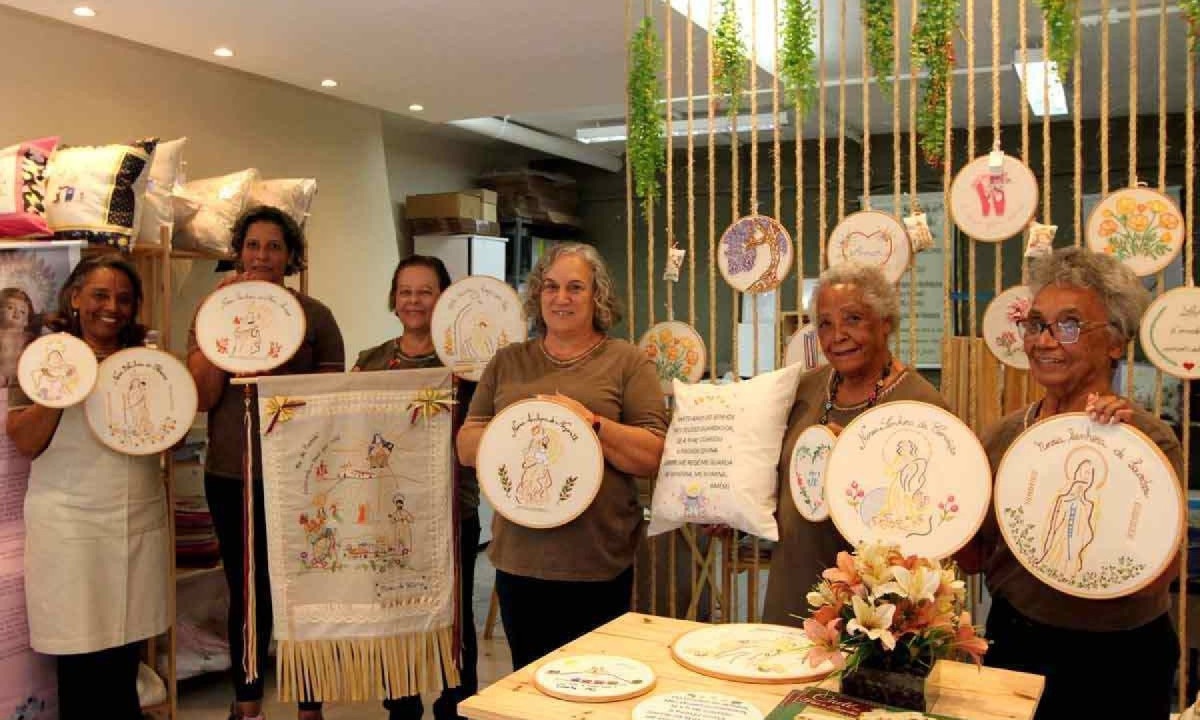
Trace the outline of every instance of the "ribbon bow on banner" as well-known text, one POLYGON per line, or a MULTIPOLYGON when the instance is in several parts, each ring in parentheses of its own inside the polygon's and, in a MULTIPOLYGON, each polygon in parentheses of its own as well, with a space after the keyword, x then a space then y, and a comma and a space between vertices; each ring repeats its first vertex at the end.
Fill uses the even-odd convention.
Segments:
POLYGON ((451 391, 447 389, 426 388, 418 391, 415 399, 408 404, 407 409, 410 414, 410 423, 415 424, 418 418, 423 418, 426 423, 432 418, 443 411, 449 412, 456 402, 452 397, 451 391))
POLYGON ((285 423, 293 418, 295 409, 302 407, 307 403, 301 400, 293 400, 280 396, 273 396, 266 401, 266 414, 270 419, 263 435, 269 435, 278 423, 285 423))

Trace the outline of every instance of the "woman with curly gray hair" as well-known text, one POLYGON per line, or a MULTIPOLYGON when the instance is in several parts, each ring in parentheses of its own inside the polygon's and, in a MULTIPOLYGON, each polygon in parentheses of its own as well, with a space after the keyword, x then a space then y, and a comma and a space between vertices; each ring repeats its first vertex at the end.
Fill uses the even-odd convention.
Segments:
POLYGON ((636 495, 635 477, 655 475, 661 458, 667 423, 665 405, 655 370, 647 357, 631 343, 609 337, 607 332, 620 318, 610 273, 595 248, 582 243, 556 245, 537 262, 528 279, 525 307, 538 330, 536 338, 500 349, 484 371, 457 439, 460 462, 473 468, 482 432, 490 419, 509 405, 532 396, 556 402, 576 413, 596 431, 605 460, 602 484, 594 501, 577 519, 553 529, 529 529, 495 515, 488 554, 495 568, 502 623, 517 669, 630 610, 634 556, 641 533, 642 513, 636 495))
MULTIPOLYGON (((1173 566, 1143 590, 1120 599, 1090 600, 1069 596, 1040 582, 1018 562, 1002 538, 991 512, 977 537, 957 558, 968 572, 983 571, 992 600, 985 635, 992 644, 985 658, 988 665, 1044 675, 1047 683, 1035 718, 1091 717, 1133 717, 1160 720, 1169 718, 1172 681, 1179 648, 1169 614, 1168 586, 1175 574, 1173 566), (1138 693, 1104 693, 1098 687, 1139 687, 1138 693), (1133 663, 1114 663, 1113 658, 1137 658, 1133 663)), ((981 438, 994 469, 1019 434, 1033 423, 1062 413, 1087 411, 1097 423, 1129 422, 1155 441, 1182 478, 1182 450, 1171 428, 1155 416, 1114 393, 1111 385, 1115 362, 1124 356, 1150 298, 1133 272, 1112 257, 1080 248, 1062 248, 1032 264, 1028 281, 1035 296, 1020 325, 1033 379, 1046 388, 1045 398, 1002 419, 981 438)))
POLYGON ((888 350, 889 339, 899 324, 900 306, 898 291, 876 267, 850 263, 828 268, 820 277, 813 298, 818 340, 829 365, 802 376, 795 393, 777 469, 779 542, 774 551, 765 599, 764 622, 796 626, 809 611, 803 590, 817 581, 824 569, 835 566, 838 552, 852 550, 828 518, 817 523, 803 518, 791 497, 789 486, 791 456, 801 433, 812 424, 827 424, 835 433, 864 411, 876 405, 898 400, 910 400, 946 406, 937 390, 913 370, 896 360, 888 350))

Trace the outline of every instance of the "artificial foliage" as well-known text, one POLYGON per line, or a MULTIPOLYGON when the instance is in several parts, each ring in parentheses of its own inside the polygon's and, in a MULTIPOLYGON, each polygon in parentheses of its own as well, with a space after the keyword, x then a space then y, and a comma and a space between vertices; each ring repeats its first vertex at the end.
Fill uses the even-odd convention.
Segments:
POLYGON ((1190 47, 1193 52, 1200 53, 1200 0, 1179 0, 1178 4, 1188 24, 1188 34, 1190 47))
POLYGON ((894 55, 896 40, 893 26, 894 0, 864 0, 862 7, 862 19, 866 40, 868 60, 875 73, 875 80, 884 94, 890 97, 891 85, 883 81, 894 74, 894 55))
POLYGON ((659 194, 659 173, 666 165, 665 140, 665 119, 659 104, 661 94, 658 72, 662 59, 662 52, 652 18, 645 17, 631 39, 628 87, 629 122, 627 146, 628 159, 633 175, 636 194, 647 207, 659 194))
POLYGON ((797 113, 797 122, 809 112, 817 91, 817 55, 814 45, 816 41, 816 14, 811 0, 783 0, 782 11, 782 25, 779 55, 780 73, 784 80, 786 89, 791 96, 797 113))
POLYGON ((1073 63, 1077 42, 1077 11, 1078 0, 1038 0, 1045 20, 1048 33, 1046 40, 1046 59, 1057 63, 1057 71, 1060 79, 1065 80, 1073 63))
MULTIPOLYGON (((742 95, 748 83, 749 62, 744 44, 741 38, 741 23, 737 13, 735 0, 722 0, 720 17, 717 22, 713 36, 713 73, 714 85, 720 94, 727 96, 730 117, 734 119, 740 106, 742 95)), ((736 129, 731 124, 731 132, 736 129)))
POLYGON ((946 98, 954 57, 953 34, 957 24, 958 0, 922 0, 912 38, 913 51, 922 70, 927 74, 921 84, 921 98, 916 113, 916 128, 923 153, 929 165, 939 167, 944 158, 946 125, 948 111, 946 98))

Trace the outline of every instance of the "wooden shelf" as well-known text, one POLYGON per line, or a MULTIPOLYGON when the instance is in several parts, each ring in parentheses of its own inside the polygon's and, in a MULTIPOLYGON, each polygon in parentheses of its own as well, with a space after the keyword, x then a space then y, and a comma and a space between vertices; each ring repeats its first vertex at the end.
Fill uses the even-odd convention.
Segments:
MULTIPOLYGON (((88 244, 83 247, 83 253, 88 254, 94 254, 114 252, 122 252, 137 257, 157 257, 163 255, 163 247, 156 245, 136 245, 128 250, 108 245, 88 244)), ((169 252, 170 259, 195 259, 215 261, 233 261, 232 256, 211 251, 176 249, 172 248, 169 252)))

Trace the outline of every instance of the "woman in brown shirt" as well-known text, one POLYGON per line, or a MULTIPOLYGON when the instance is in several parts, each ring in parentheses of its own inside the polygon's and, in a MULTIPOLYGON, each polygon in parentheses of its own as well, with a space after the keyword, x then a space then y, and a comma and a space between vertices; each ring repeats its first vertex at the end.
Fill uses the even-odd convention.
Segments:
POLYGON ((792 501, 789 489, 790 458, 801 431, 814 424, 827 424, 836 432, 864 411, 878 404, 899 400, 913 400, 946 407, 940 393, 917 373, 896 360, 888 349, 889 339, 899 322, 900 303, 897 290, 876 268, 859 265, 841 265, 824 271, 814 293, 818 340, 830 365, 802 376, 794 398, 778 466, 778 499, 777 518, 781 538, 774 550, 765 601, 764 622, 798 626, 810 612, 805 593, 819 580, 822 570, 836 565, 837 552, 852 550, 829 519, 813 523, 803 518, 792 501))
MULTIPOLYGON (((387 306, 404 325, 403 334, 359 354, 352 371, 403 370, 442 367, 435 350, 430 327, 433 311, 440 296, 451 285, 451 278, 442 260, 432 256, 412 255, 400 261, 394 272, 387 306)), ((459 686, 445 689, 433 704, 434 720, 452 720, 458 717, 457 704, 478 691, 477 669, 477 643, 472 606, 475 562, 481 531, 478 509, 479 489, 473 468, 463 468, 456 462, 453 471, 457 488, 459 534, 459 604, 462 642, 459 686)), ((386 699, 383 705, 389 710, 389 720, 421 720, 424 710, 421 695, 386 699)), ((475 383, 458 380, 454 422, 461 424, 475 388, 475 383)))
MULTIPOLYGON (((1074 717, 1114 717, 1165 720, 1169 717, 1172 682, 1178 654, 1176 634, 1168 616, 1168 587, 1175 574, 1174 564, 1152 584, 1128 597, 1092 601, 1067 595, 1039 581, 1018 562, 1000 534, 994 515, 989 512, 977 537, 957 558, 967 572, 983 571, 993 601, 986 622, 986 637, 992 644, 984 659, 988 665, 1044 675, 1047 683, 1035 717, 1040 720, 1074 717)), ((1035 298, 1021 326, 1032 377, 1047 390, 1044 399, 1008 416, 983 434, 982 442, 993 468, 997 468, 1007 449, 1027 426, 1063 412, 1089 412, 1096 422, 1127 422, 1150 436, 1182 477, 1182 451, 1170 426, 1112 392, 1113 364, 1124 355, 1150 299, 1135 274, 1114 258, 1079 248, 1064 248, 1034 262, 1030 269, 1030 286, 1035 298)))
POLYGON ((485 369, 458 440, 459 457, 465 465, 474 466, 480 439, 489 418, 517 401, 533 397, 555 401, 577 413, 597 431, 605 461, 603 481, 593 504, 573 521, 554 529, 529 529, 496 515, 488 554, 495 566, 501 618, 517 669, 630 610, 634 557, 644 516, 637 499, 634 477, 656 474, 661 458, 667 418, 660 385, 649 359, 632 344, 608 337, 607 330, 620 319, 609 271, 593 247, 570 242, 556 246, 541 258, 529 276, 525 310, 535 323, 539 337, 501 349, 485 369))

